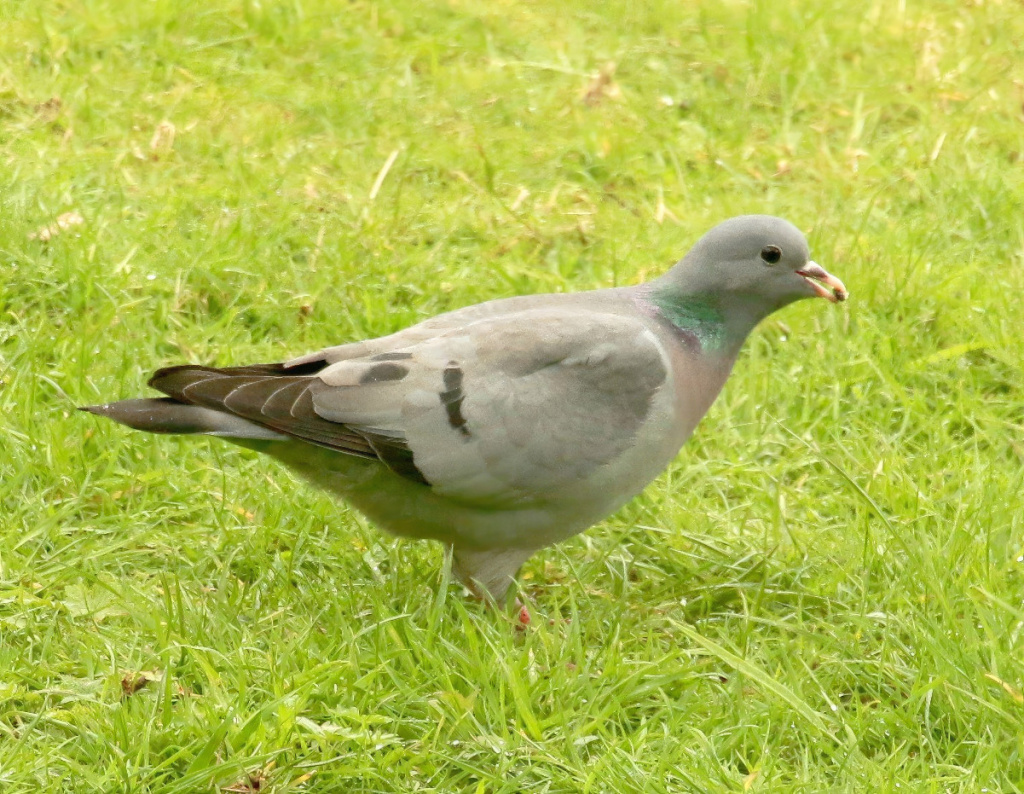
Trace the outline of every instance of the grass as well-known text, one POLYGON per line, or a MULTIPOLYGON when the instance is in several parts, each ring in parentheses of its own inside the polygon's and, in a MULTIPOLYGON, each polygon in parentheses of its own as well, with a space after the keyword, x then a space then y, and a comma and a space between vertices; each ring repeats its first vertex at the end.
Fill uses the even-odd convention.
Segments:
POLYGON ((0 719, 0 792, 318 792, 1010 792, 1024 790, 1024 378, 1020 346, 1024 317, 1024 16, 1016 2, 617 2, 430 2, 3 0, 0 4, 0 719), (532 558, 522 576, 536 619, 522 634, 448 585, 436 545, 388 540, 352 511, 305 487, 272 463, 213 441, 146 437, 74 412, 76 405, 143 393, 150 370, 184 360, 221 365, 279 359, 332 343, 388 333, 440 311, 498 296, 632 283, 664 270, 713 222, 744 211, 782 214, 809 232, 815 256, 853 290, 846 306, 804 302, 767 321, 751 339, 724 394, 676 462, 643 496, 587 534, 532 558))

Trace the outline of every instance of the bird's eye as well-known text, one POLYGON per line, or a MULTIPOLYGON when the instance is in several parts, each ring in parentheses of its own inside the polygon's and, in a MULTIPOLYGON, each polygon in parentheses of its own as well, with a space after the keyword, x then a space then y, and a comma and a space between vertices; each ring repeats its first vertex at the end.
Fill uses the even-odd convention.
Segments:
POLYGON ((760 255, 764 262, 770 265, 777 263, 780 260, 782 253, 779 247, 772 245, 768 245, 763 248, 760 255))

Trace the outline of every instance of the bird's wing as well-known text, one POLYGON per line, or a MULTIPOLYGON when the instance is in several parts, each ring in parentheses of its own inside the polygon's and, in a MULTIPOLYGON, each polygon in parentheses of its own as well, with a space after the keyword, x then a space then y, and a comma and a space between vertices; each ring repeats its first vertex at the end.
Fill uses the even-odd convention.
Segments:
POLYGON ((619 315, 561 308, 526 311, 477 321, 407 348, 338 363, 323 370, 318 377, 332 387, 313 396, 314 409, 322 417, 377 436, 400 438, 410 451, 416 468, 438 494, 479 504, 506 504, 555 490, 614 460, 631 445, 647 418, 654 394, 666 382, 667 366, 662 348, 654 334, 639 320, 619 315))
POLYGON ((484 507, 522 504, 584 479, 628 450, 645 426, 655 394, 667 386, 668 360, 656 336, 637 318, 564 307, 526 311, 478 320, 404 347, 338 361, 306 374, 316 363, 259 371, 259 367, 201 371, 195 367, 164 370, 151 383, 172 397, 207 407, 224 409, 272 430, 351 454, 377 457, 398 473, 452 499, 484 507))

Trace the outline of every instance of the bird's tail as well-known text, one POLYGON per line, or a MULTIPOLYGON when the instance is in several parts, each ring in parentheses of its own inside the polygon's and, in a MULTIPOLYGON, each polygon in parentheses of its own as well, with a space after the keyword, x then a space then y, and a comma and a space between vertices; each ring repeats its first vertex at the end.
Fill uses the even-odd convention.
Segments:
POLYGON ((234 415, 200 406, 185 404, 171 397, 132 399, 99 405, 85 406, 79 409, 103 416, 135 429, 154 433, 173 434, 204 434, 242 439, 283 440, 286 436, 234 415))

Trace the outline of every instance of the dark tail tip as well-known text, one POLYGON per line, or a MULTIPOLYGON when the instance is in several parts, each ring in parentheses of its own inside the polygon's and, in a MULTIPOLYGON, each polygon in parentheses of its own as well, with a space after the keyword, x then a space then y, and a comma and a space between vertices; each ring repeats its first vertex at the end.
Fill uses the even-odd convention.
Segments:
POLYGON ((107 418, 136 429, 161 433, 174 433, 203 432, 194 427, 194 418, 190 410, 192 406, 186 406, 170 398, 141 398, 81 407, 78 409, 107 418))

